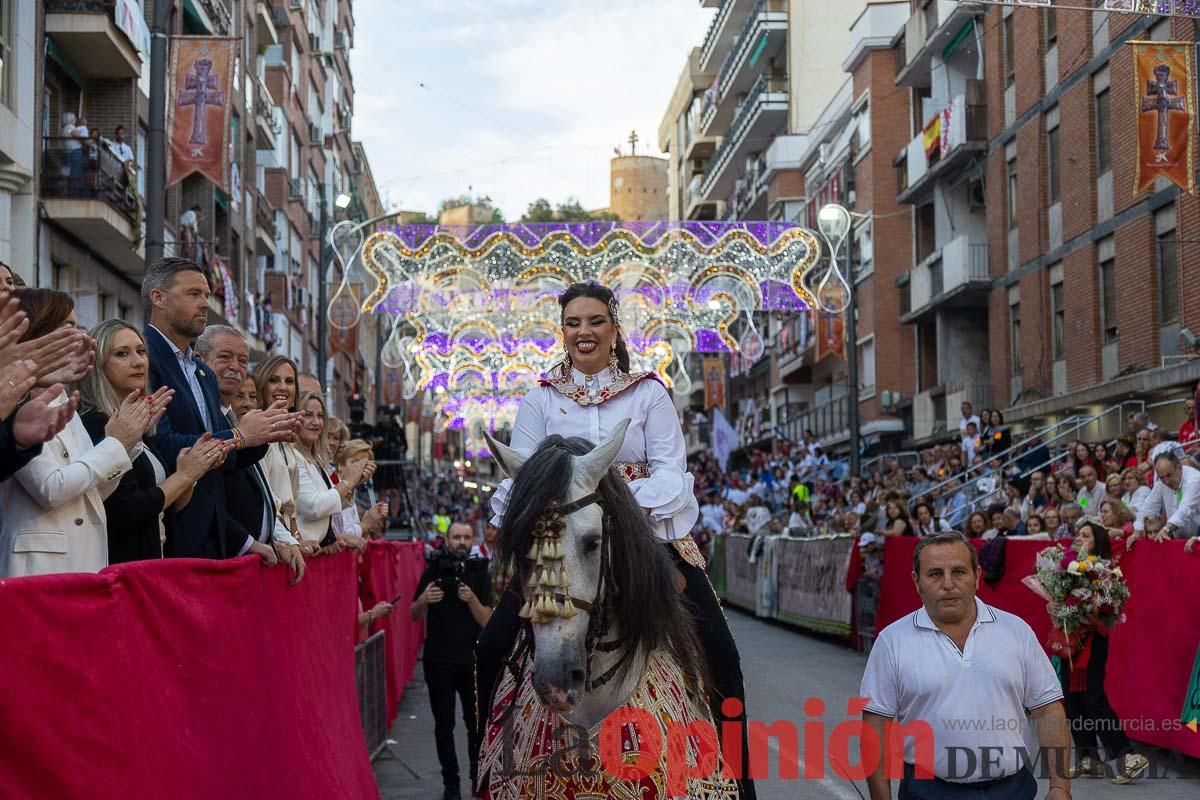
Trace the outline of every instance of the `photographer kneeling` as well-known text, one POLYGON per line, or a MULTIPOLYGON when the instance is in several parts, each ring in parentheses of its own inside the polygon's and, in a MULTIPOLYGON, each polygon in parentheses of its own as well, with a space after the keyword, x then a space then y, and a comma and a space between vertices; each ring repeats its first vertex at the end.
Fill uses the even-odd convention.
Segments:
POLYGON ((456 693, 462 706, 462 714, 469 740, 470 776, 473 788, 477 772, 478 734, 475 716, 474 653, 475 642, 491 613, 487 559, 468 559, 474 538, 471 528, 464 523, 455 523, 448 529, 446 546, 434 552, 417 588, 417 598, 410 608, 413 620, 428 618, 424 648, 424 673, 435 723, 436 744, 445 787, 444 800, 455 800, 460 797, 460 778, 453 733, 456 693))

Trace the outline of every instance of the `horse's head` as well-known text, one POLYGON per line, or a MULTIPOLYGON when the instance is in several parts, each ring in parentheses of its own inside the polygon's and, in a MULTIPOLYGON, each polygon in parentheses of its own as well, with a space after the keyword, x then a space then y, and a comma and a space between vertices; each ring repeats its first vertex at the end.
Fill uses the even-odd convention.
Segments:
POLYGON ((592 610, 601 588, 605 539, 605 513, 598 496, 599 485, 620 450, 629 422, 624 420, 603 443, 589 452, 572 455, 559 438, 556 444, 540 446, 529 458, 489 438, 488 442, 503 471, 513 480, 504 528, 514 540, 505 544, 518 558, 525 557, 525 568, 517 573, 525 578, 525 605, 520 614, 533 622, 535 649, 533 685, 543 705, 563 715, 571 712, 584 694, 587 677, 589 623, 598 609, 592 610), (521 522, 516 525, 509 524, 515 515, 521 522))

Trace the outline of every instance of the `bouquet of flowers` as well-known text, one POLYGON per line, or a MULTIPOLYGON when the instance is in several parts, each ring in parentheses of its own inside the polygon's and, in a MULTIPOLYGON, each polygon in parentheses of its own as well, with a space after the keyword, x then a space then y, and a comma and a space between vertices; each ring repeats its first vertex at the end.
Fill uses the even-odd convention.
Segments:
POLYGON ((1109 560, 1078 552, 1068 545, 1059 544, 1042 550, 1035 560, 1036 574, 1026 579, 1026 585, 1057 606, 1051 613, 1055 628, 1071 635, 1087 624, 1099 624, 1110 629, 1123 619, 1122 609, 1129 596, 1129 591, 1120 569, 1109 560))

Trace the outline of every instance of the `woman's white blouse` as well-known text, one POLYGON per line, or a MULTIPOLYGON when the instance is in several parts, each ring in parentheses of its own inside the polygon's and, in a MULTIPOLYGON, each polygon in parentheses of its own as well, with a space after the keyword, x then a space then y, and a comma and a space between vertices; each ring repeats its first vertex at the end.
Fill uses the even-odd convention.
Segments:
MULTIPOLYGON (((669 542, 687 536, 698 518, 699 508, 693 492, 693 476, 687 471, 685 442, 676 409, 665 388, 655 379, 647 378, 601 404, 583 406, 564 396, 553 387, 541 386, 529 392, 523 399, 515 421, 510 446, 523 454, 530 455, 545 437, 553 434, 582 437, 596 444, 600 444, 621 421, 630 420, 630 425, 616 460, 649 464, 650 476, 628 484, 639 506, 648 509, 658 537, 669 542)), ((511 480, 505 478, 491 499, 492 523, 499 526, 507 506, 511 480)), ((593 396, 611 381, 611 372, 607 369, 594 377, 591 387, 581 372, 573 369, 573 380, 580 386, 585 386, 593 396)))
POLYGON ((301 538, 319 542, 325 537, 332 517, 341 513, 341 496, 336 487, 330 488, 322 477, 323 468, 301 455, 297 466, 298 488, 295 498, 296 519, 301 538))

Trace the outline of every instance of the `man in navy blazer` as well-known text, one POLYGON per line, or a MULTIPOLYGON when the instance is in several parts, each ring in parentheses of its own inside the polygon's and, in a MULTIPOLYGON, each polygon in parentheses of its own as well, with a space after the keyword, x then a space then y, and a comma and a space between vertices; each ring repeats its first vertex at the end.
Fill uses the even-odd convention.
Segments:
POLYGON ((247 415, 241 426, 234 430, 221 410, 215 375, 193 355, 192 342, 207 326, 209 282, 201 267, 189 259, 170 257, 157 260, 146 272, 141 292, 148 311, 149 322, 144 331, 150 358, 150 387, 166 386, 175 390, 175 398, 158 424, 153 440, 168 472, 174 472, 178 452, 192 446, 206 431, 229 442, 229 451, 223 470, 211 470, 198 482, 188 505, 179 513, 167 544, 170 556, 183 557, 227 558, 258 551, 268 563, 275 563, 275 552, 255 541, 233 533, 235 526, 228 526, 225 505, 224 471, 244 469, 262 458, 270 442, 292 440, 299 425, 299 416, 277 406, 247 415))

